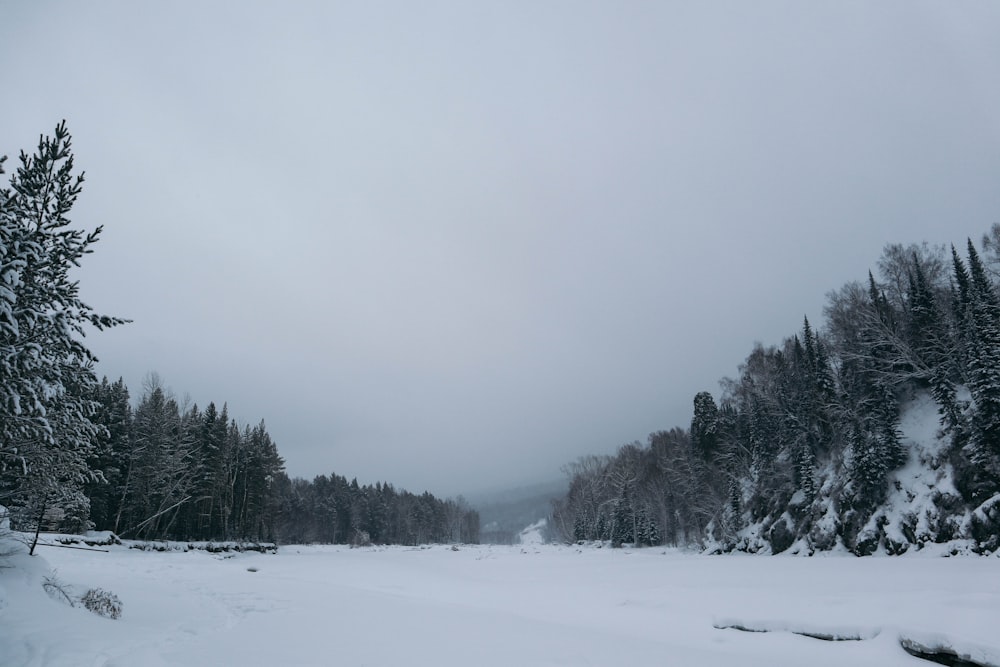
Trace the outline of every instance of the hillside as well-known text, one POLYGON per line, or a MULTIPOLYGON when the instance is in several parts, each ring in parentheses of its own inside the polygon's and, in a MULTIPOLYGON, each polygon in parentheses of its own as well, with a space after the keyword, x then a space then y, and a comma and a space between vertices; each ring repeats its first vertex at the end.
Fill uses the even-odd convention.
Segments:
POLYGON ((480 522, 480 542, 487 544, 518 544, 521 531, 547 517, 551 514, 553 502, 565 494, 567 485, 565 479, 552 481, 501 490, 470 497, 469 501, 479 514, 480 522))
POLYGON ((852 282, 828 294, 823 326, 817 329, 804 317, 800 331, 771 347, 756 343, 735 377, 725 379, 718 399, 704 390, 694 395, 691 427, 651 433, 647 446, 637 442, 622 446, 614 457, 589 457, 572 464, 570 491, 555 507, 553 524, 566 540, 606 540, 616 544, 678 544, 707 546, 711 551, 788 552, 801 553, 845 549, 858 555, 897 554, 935 544, 949 544, 949 551, 994 552, 1000 545, 1000 283, 1000 225, 995 225, 982 241, 983 256, 968 239, 964 259, 955 248, 889 245, 866 283, 852 282))
POLYGON ((819 471, 819 495, 813 503, 805 505, 801 494, 791 499, 784 512, 769 514, 748 524, 729 539, 708 538, 708 549, 715 552, 733 550, 763 553, 811 554, 819 550, 849 550, 858 555, 884 554, 893 555, 922 550, 948 554, 983 551, 992 547, 997 525, 996 510, 1000 496, 977 505, 966 503, 956 487, 956 472, 949 438, 942 434, 935 404, 930 394, 922 393, 912 398, 901 410, 900 441, 908 456, 903 466, 889 474, 887 496, 853 535, 849 533, 851 516, 845 497, 843 471, 852 464, 842 458, 829 460, 819 471))

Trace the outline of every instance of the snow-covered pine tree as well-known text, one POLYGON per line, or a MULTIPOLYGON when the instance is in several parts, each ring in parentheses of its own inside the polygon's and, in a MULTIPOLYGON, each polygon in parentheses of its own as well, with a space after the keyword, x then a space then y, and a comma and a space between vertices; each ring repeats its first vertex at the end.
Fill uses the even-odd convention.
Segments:
POLYGON ((981 476, 975 496, 980 501, 1000 490, 1000 301, 970 239, 968 245, 968 273, 963 275, 961 262, 956 261, 956 279, 960 284, 960 294, 963 298, 962 304, 964 337, 967 353, 969 387, 975 405, 971 427, 970 459, 980 470, 981 476))
POLYGON ((866 517, 885 498, 886 488, 886 478, 889 470, 878 440, 870 433, 852 424, 848 429, 847 438, 850 465, 849 471, 854 509, 862 511, 866 517))
POLYGON ((197 539, 208 539, 222 535, 222 522, 220 512, 220 499, 225 480, 224 472, 228 427, 228 412, 225 404, 222 411, 218 411, 214 402, 210 402, 201 416, 202 420, 198 429, 192 453, 193 471, 193 511, 192 524, 189 528, 190 534, 197 539))
POLYGON ((716 453, 718 442, 717 424, 718 420, 718 409, 715 401, 711 393, 703 391, 697 393, 693 400, 693 416, 690 431, 691 442, 697 451, 707 460, 711 460, 716 453))
MULTIPOLYGON (((283 464, 262 420, 259 425, 252 429, 246 427, 240 439, 239 448, 230 448, 231 463, 228 468, 231 472, 232 496, 232 530, 235 536, 260 540, 267 539, 273 526, 269 525, 269 520, 273 513, 273 484, 276 477, 283 468, 283 464)), ((373 533, 372 540, 378 539, 373 533)))
POLYGON ((791 450, 793 469, 793 478, 797 489, 803 492, 807 503, 811 503, 816 498, 816 459, 807 436, 802 434, 793 441, 791 450))
POLYGON ((80 487, 100 473, 90 471, 85 460, 101 427, 88 418, 94 411, 91 388, 97 383, 92 368, 95 358, 81 340, 88 325, 100 330, 126 322, 122 319, 99 315, 79 298, 79 285, 69 274, 99 239, 101 226, 89 233, 70 228, 69 214, 82 189, 83 174, 75 174, 69 133, 64 121, 57 126, 53 137, 41 136, 35 154, 20 153, 20 164, 10 178, 8 187, 0 189, 0 487, 0 502, 29 510, 38 519, 50 508, 79 508, 87 501, 80 487))
POLYGON ((192 501, 193 468, 190 442, 186 439, 179 408, 175 400, 168 396, 154 375, 135 411, 122 502, 122 514, 116 522, 116 530, 125 536, 158 539, 170 536, 183 510, 192 501))
POLYGON ((937 403, 942 425, 947 432, 954 433, 960 422, 960 411, 957 400, 957 390, 955 386, 957 345, 950 334, 949 327, 939 308, 921 262, 914 251, 913 257, 913 269, 909 276, 908 304, 910 312, 908 336, 916 354, 919 358, 932 394, 937 403))
POLYGON ((130 449, 129 436, 132 420, 128 389, 121 378, 112 383, 105 377, 95 389, 94 398, 98 407, 91 419, 104 430, 97 440, 88 464, 91 469, 102 471, 105 481, 96 481, 86 485, 85 492, 90 499, 90 519, 98 530, 112 530, 123 493, 130 449))

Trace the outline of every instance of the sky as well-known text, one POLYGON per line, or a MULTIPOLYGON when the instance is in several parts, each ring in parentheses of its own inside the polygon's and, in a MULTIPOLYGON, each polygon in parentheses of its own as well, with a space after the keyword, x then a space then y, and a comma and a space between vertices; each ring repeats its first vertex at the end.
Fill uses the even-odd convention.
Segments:
POLYGON ((734 375, 756 341, 774 345, 800 328, 803 316, 820 323, 827 293, 868 275, 887 243, 963 244, 1000 219, 1000 4, 991 2, 459 2, 0 2, 0 152, 13 158, 66 118, 86 184, 71 218, 78 228, 105 226, 101 240, 78 273, 83 298, 102 313, 131 318, 133 324, 87 337, 102 376, 122 377, 137 400, 149 372, 200 406, 225 403, 242 425, 265 421, 293 477, 335 473, 447 496, 558 478, 563 464, 690 422, 693 396, 734 375))

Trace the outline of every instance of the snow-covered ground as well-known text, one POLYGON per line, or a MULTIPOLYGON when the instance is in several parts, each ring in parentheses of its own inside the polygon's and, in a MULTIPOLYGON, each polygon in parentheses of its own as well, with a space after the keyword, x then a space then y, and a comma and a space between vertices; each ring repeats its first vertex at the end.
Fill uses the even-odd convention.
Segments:
POLYGON ((904 652, 899 637, 919 645, 949 645, 986 663, 998 663, 1000 647, 1000 559, 993 557, 935 558, 924 553, 895 557, 700 556, 656 549, 639 550, 524 544, 511 547, 445 546, 410 548, 282 547, 277 554, 211 554, 204 552, 141 552, 114 545, 108 552, 47 548, 37 557, 15 556, 0 573, 0 664, 7 666, 264 665, 540 665, 830 666, 859 665, 931 665, 904 652), (121 620, 105 619, 46 596, 40 589, 40 578, 52 569, 79 594, 94 586, 113 591, 124 603, 121 620), (862 639, 834 642, 802 636, 794 631, 862 639), (744 632, 725 625, 768 632, 744 632))

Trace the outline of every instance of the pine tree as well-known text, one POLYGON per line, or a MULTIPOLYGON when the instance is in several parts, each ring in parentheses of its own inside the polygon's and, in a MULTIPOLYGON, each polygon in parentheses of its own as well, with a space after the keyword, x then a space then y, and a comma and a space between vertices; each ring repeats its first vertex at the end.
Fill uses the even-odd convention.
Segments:
POLYGON ((706 460, 710 460, 716 453, 718 442, 718 409, 714 399, 710 393, 702 391, 696 394, 693 401, 694 411, 690 430, 692 443, 706 460))
POLYGON ((816 495, 815 479, 816 473, 816 459, 807 437, 801 436, 793 442, 792 451, 794 474, 794 479, 797 489, 803 492, 807 503, 812 502, 816 495))
POLYGON ((968 243, 968 273, 964 269, 953 248, 956 281, 959 286, 959 311, 962 316, 962 337, 965 344, 968 382, 974 405, 969 452, 970 459, 979 469, 979 480, 975 485, 974 497, 981 500, 1000 489, 1000 302, 970 239, 968 243))
POLYGON ((90 519, 98 530, 112 530, 124 488, 126 471, 128 463, 129 439, 132 417, 128 390, 121 378, 111 384, 105 376, 95 389, 94 398, 97 405, 96 413, 90 419, 102 429, 87 464, 93 471, 100 471, 104 479, 92 481, 86 485, 84 490, 90 501, 90 519))
POLYGON ((277 510, 276 479, 283 471, 283 462, 262 421, 251 430, 248 426, 240 435, 239 440, 230 450, 231 499, 232 531, 238 537, 262 540, 270 537, 274 528, 273 519, 277 510))
POLYGON ((122 319, 99 315, 79 298, 79 284, 68 275, 99 239, 101 226, 89 233, 71 228, 68 216, 82 189, 83 174, 75 175, 70 135, 64 122, 57 125, 53 137, 41 137, 35 154, 20 153, 20 165, 9 179, 9 187, 0 189, 0 502, 26 508, 40 518, 49 506, 79 507, 87 501, 81 486, 98 478, 85 463, 101 427, 89 420, 95 408, 91 398, 96 379, 92 369, 95 358, 81 341, 87 326, 100 330, 126 322, 122 319))
POLYGON ((886 491, 886 478, 888 471, 885 458, 876 440, 855 425, 850 428, 848 434, 848 444, 851 464, 849 470, 854 493, 854 504, 856 509, 870 511, 883 499, 886 491))
POLYGON ((942 425, 947 432, 953 432, 960 424, 960 410, 957 402, 955 381, 955 357, 956 347, 951 338, 919 259, 914 252, 913 259, 913 270, 910 274, 908 301, 910 312, 910 325, 909 338, 926 371, 927 381, 938 407, 942 425))
POLYGON ((226 406, 219 413, 214 402, 210 402, 202 414, 192 454, 194 466, 193 475, 194 510, 195 514, 191 535, 197 539, 209 539, 222 536, 223 522, 220 512, 221 498, 225 485, 224 468, 228 429, 228 414, 226 406))
POLYGON ((183 419, 176 401, 167 394, 154 376, 135 410, 123 496, 115 530, 125 536, 152 539, 160 539, 177 536, 175 531, 183 525, 184 510, 193 500, 193 466, 191 442, 186 436, 183 419))

